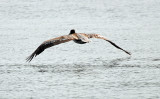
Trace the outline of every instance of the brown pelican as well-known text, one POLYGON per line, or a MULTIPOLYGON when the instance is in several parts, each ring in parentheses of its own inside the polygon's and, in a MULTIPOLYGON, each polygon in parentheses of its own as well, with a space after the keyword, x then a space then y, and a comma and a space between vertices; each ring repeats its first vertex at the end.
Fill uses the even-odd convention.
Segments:
POLYGON ((102 39, 107 41, 114 46, 119 49, 130 55, 131 55, 129 52, 116 45, 116 44, 104 37, 98 34, 90 34, 80 33, 76 33, 74 29, 72 29, 69 34, 70 35, 66 35, 55 38, 45 41, 31 54, 26 60, 29 62, 35 57, 41 53, 47 48, 63 43, 73 40, 75 43, 82 44, 88 43, 91 41, 88 39, 92 38, 95 38, 102 39))

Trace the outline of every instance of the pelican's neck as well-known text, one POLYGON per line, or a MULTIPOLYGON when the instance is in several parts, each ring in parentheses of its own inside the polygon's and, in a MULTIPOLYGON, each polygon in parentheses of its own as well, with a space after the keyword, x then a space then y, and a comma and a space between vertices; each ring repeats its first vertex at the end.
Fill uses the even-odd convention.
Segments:
POLYGON ((70 34, 74 34, 76 32, 74 31, 76 30, 72 29, 69 34, 70 36, 70 34))

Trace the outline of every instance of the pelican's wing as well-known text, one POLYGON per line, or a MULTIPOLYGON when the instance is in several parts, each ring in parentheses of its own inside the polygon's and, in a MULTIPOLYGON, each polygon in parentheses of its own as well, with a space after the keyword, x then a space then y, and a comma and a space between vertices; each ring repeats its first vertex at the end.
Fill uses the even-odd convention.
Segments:
POLYGON ((63 43, 76 39, 78 39, 76 36, 72 35, 64 35, 66 36, 62 36, 55 38, 45 41, 31 54, 26 60, 29 62, 35 57, 41 53, 47 48, 57 45, 63 43))
POLYGON ((84 35, 88 37, 89 38, 95 38, 102 39, 107 41, 114 46, 119 49, 130 55, 131 55, 131 53, 123 49, 111 41, 104 37, 98 34, 86 34, 82 33, 82 35, 84 35))

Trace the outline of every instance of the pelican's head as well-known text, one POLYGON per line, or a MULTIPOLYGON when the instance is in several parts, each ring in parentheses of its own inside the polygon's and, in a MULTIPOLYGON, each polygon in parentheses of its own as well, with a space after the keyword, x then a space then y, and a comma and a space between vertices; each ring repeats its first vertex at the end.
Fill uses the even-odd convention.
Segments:
POLYGON ((74 34, 76 32, 74 31, 76 30, 72 29, 69 34, 74 34))

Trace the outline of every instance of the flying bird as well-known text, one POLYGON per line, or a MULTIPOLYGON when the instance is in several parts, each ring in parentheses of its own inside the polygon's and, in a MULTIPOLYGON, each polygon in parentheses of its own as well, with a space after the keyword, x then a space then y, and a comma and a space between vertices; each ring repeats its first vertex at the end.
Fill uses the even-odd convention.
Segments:
POLYGON ((91 41, 88 39, 93 38, 102 39, 108 42, 117 48, 121 50, 130 55, 131 55, 131 53, 125 50, 118 46, 114 43, 106 38, 98 34, 90 34, 80 33, 76 33, 74 29, 72 29, 69 34, 70 35, 66 35, 55 38, 48 40, 45 41, 32 53, 26 60, 29 62, 35 57, 41 53, 46 49, 53 46, 63 43, 68 42, 73 40, 75 43, 82 44, 88 43, 91 41))

